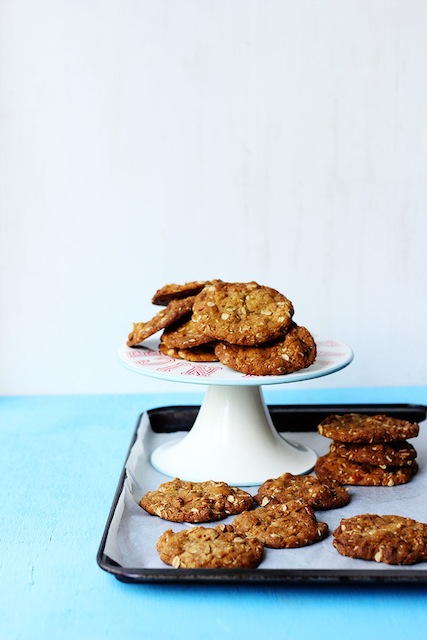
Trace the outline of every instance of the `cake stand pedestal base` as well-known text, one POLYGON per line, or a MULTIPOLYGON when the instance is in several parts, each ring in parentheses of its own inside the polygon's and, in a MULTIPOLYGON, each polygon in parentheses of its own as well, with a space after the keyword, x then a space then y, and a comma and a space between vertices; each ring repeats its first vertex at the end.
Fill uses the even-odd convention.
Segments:
POLYGON ((282 437, 278 434, 273 424, 264 400, 261 386, 251 386, 214 385, 207 388, 206 394, 196 420, 189 433, 179 440, 174 440, 158 447, 151 455, 151 464, 159 471, 168 476, 190 481, 218 480, 234 485, 245 486, 259 485, 267 479, 289 472, 295 475, 309 472, 314 466, 317 456, 311 449, 282 437))

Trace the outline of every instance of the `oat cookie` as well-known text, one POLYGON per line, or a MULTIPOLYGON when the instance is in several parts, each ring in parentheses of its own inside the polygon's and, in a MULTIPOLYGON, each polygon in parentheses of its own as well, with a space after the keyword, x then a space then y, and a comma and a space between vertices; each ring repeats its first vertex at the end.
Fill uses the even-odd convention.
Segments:
POLYGON ((161 310, 152 318, 146 322, 142 322, 134 323, 132 332, 128 335, 127 345, 131 347, 138 344, 152 335, 159 331, 176 322, 191 311, 195 296, 179 300, 172 300, 165 308, 161 310))
POLYGON ((371 416, 354 413, 342 415, 332 415, 322 421, 318 427, 318 432, 322 435, 336 441, 345 442, 374 443, 400 441, 418 436, 419 430, 419 425, 408 421, 382 415, 371 416))
POLYGON ((271 503, 266 506, 250 511, 245 511, 234 518, 232 525, 234 531, 243 535, 260 540, 266 547, 277 548, 294 548, 309 545, 319 541, 326 537, 328 533, 328 525, 317 520, 312 509, 301 501, 294 500, 286 503, 271 503))
POLYGON ((162 341, 166 347, 182 349, 187 349, 211 342, 210 338, 199 329, 198 325, 191 320, 191 315, 189 314, 180 321, 171 325, 164 330, 161 336, 162 341))
POLYGON ((316 356, 316 343, 307 328, 293 324, 285 336, 273 342, 259 346, 242 346, 219 342, 214 352, 222 364, 248 375, 281 375, 301 370, 314 363, 316 356))
POLYGON ((156 547, 163 562, 176 568, 224 568, 228 569, 247 568, 256 568, 262 560, 264 549, 262 543, 257 539, 243 537, 232 531, 230 527, 218 525, 218 527, 210 528, 198 526, 175 533, 170 529, 164 532, 157 541, 156 547))
POLYGON ((215 354, 215 343, 210 343, 194 347, 179 349, 181 348, 168 347, 161 341, 159 345, 159 349, 163 354, 173 358, 181 359, 193 362, 217 362, 218 360, 215 354))
POLYGON ((389 487, 406 483, 410 481, 418 471, 418 465, 414 459, 412 465, 383 467, 357 463, 349 460, 332 452, 318 458, 315 464, 314 470, 317 477, 324 481, 331 479, 345 485, 378 486, 387 486, 389 487))
POLYGON ((356 558, 381 562, 392 565, 410 565, 420 562, 427 561, 427 524, 408 518, 396 515, 361 514, 342 520, 333 533, 333 545, 342 555, 356 558))
POLYGON ((255 282, 239 283, 230 283, 219 281, 211 281, 196 297, 193 307, 193 315, 192 320, 199 326, 200 330, 214 340, 220 340, 235 344, 250 346, 267 342, 283 335, 290 326, 293 313, 293 305, 284 295, 272 288, 260 285, 255 282))
POLYGON ((241 512, 254 506, 254 501, 250 494, 236 487, 231 487, 227 483, 211 481, 196 482, 184 481, 176 478, 171 481, 161 484, 156 490, 147 492, 140 500, 140 506, 149 513, 169 521, 180 522, 198 523, 215 521, 241 512))
POLYGON ((209 281, 202 281, 194 281, 186 283, 182 285, 173 283, 165 285, 156 291, 156 292, 152 297, 152 303, 154 304, 163 306, 168 304, 171 300, 184 298, 196 295, 200 292, 209 281))
POLYGON ((404 466, 412 464, 417 455, 417 452, 413 445, 406 441, 401 441, 386 443, 376 443, 372 444, 356 443, 343 443, 335 441, 330 444, 330 451, 357 463, 379 466, 404 466))
POLYGON ((314 476, 306 475, 294 475, 290 473, 285 473, 277 478, 266 480, 259 488, 258 492, 254 497, 255 501, 261 506, 265 506, 270 503, 279 502, 287 502, 290 500, 300 500, 315 510, 331 509, 342 507, 348 504, 350 500, 350 496, 346 488, 333 481, 324 482, 314 476))

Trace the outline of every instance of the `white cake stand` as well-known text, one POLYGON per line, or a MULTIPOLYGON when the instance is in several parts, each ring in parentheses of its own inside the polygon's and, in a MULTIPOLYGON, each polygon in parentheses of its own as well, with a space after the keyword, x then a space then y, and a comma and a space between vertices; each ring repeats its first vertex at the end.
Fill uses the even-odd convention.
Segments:
POLYGON ((316 338, 317 358, 313 365, 295 373, 278 376, 249 376, 230 369, 218 362, 198 363, 172 358, 161 353, 158 349, 158 339, 147 340, 139 348, 123 346, 119 349, 119 357, 123 365, 136 373, 164 380, 207 385, 207 391, 195 422, 190 431, 182 437, 175 438, 155 449, 150 458, 152 466, 165 475, 191 481, 221 480, 233 485, 248 486, 260 484, 265 480, 285 473, 302 474, 311 470, 317 458, 315 451, 279 435, 273 424, 264 400, 261 386, 297 382, 331 374, 342 369, 353 360, 353 352, 348 346, 335 340, 316 338))

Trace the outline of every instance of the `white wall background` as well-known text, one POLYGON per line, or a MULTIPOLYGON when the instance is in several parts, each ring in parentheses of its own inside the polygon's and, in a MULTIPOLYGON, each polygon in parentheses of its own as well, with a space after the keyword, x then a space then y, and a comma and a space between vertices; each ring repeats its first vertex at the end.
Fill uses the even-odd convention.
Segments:
POLYGON ((257 280, 281 290, 294 302, 296 320, 314 332, 344 340, 354 348, 355 361, 341 373, 304 384, 330 387, 414 385, 427 384, 427 273, 425 257, 427 233, 427 1, 421 0, 0 0, 0 394, 131 392, 166 389, 168 385, 132 374, 120 366, 115 353, 136 320, 147 320, 158 308, 151 307, 151 294, 165 283, 217 277, 227 280, 257 280))

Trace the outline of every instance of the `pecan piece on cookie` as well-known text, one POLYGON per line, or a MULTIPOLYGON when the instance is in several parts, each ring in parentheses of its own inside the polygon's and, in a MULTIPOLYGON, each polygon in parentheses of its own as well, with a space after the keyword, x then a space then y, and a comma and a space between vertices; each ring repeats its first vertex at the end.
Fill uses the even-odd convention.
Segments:
POLYGON ((260 540, 266 547, 275 548, 295 548, 309 545, 324 539, 328 534, 329 530, 326 523, 317 521, 312 508, 298 500, 292 500, 285 503, 271 503, 266 506, 250 511, 246 511, 236 516, 233 521, 232 526, 237 533, 260 540))
POLYGON ((409 565, 421 562, 427 561, 427 524, 419 522, 413 519, 395 515, 362 514, 343 519, 333 533, 333 545, 341 555, 395 565, 409 565))
POLYGON ((222 519, 230 515, 237 514, 254 506, 253 497, 247 492, 237 487, 231 487, 227 483, 211 481, 195 482, 186 481, 176 478, 160 485, 156 490, 147 492, 141 499, 139 504, 146 511, 152 515, 156 515, 163 519, 175 522, 185 522, 194 523, 209 522, 222 519))
POLYGON ((314 363, 316 356, 316 344, 309 331, 304 327, 292 324, 286 335, 270 343, 257 346, 242 346, 220 342, 215 349, 215 353, 221 363, 231 368, 247 375, 282 375, 301 370, 314 363))
POLYGON ((200 330, 214 340, 221 340, 232 344, 247 345, 254 345, 264 343, 283 335, 290 326, 294 310, 291 302, 284 295, 272 288, 260 285, 255 282, 239 283, 231 283, 219 281, 211 281, 196 297, 193 307, 193 313, 192 320, 199 326, 200 330))
POLYGON ((330 509, 342 507, 348 504, 350 500, 350 496, 347 489, 332 480, 325 482, 313 476, 307 475, 294 475, 288 472, 278 477, 267 480, 259 487, 258 492, 254 497, 255 501, 261 506, 265 506, 270 503, 278 502, 282 503, 293 499, 300 500, 309 506, 313 509, 318 510, 330 509))
POLYGON ((228 569, 247 568, 256 568, 262 560, 264 549, 262 543, 257 539, 243 537, 236 533, 229 526, 220 526, 213 528, 199 526, 184 530, 175 533, 170 529, 164 532, 157 541, 156 547, 163 562, 177 569, 192 568, 224 568, 228 569))
POLYGON ((416 437, 419 432, 419 425, 408 421, 384 415, 378 415, 372 416, 355 413, 340 415, 332 415, 321 422, 318 426, 318 432, 324 436, 340 442, 376 443, 387 442, 400 441, 416 437))

